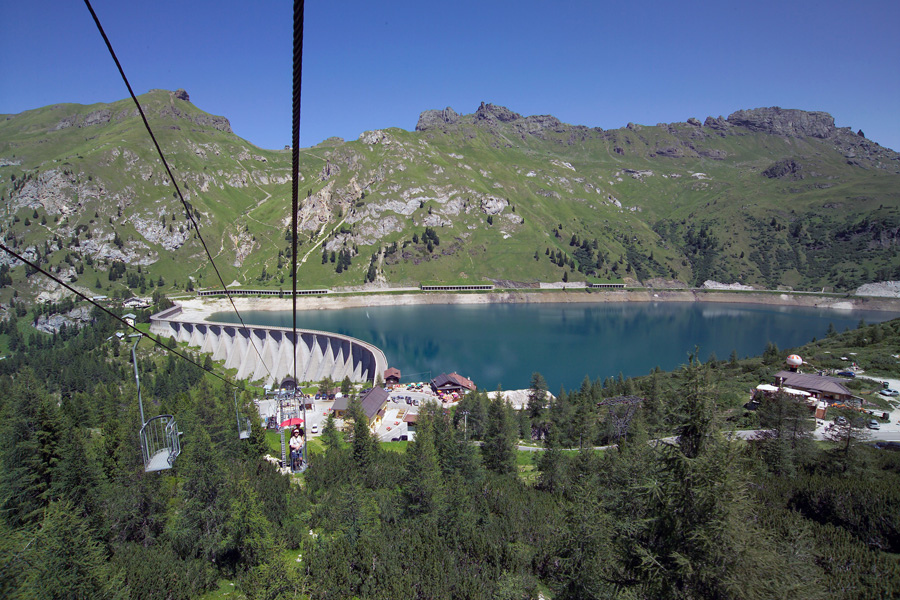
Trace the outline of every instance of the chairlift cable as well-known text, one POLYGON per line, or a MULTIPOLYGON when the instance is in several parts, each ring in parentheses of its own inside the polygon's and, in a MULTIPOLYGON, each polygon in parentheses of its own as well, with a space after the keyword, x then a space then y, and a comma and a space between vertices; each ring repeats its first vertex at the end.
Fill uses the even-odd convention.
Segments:
MULTIPOLYGON (((293 361, 294 395, 297 396, 297 386, 299 382, 297 375, 297 265, 298 243, 298 219, 299 207, 298 188, 301 103, 303 35, 304 15, 304 0, 295 0, 293 7, 294 16, 293 33, 293 77, 292 100, 292 170, 291 174, 292 214, 292 284, 293 288, 292 301, 292 331, 294 346, 293 361)), ((308 433, 304 437, 302 457, 305 464, 307 460, 307 449, 308 433)), ((306 412, 306 399, 302 398, 304 427, 308 429, 308 424, 306 412)))
MULTIPOLYGON (((223 291, 228 298, 236 315, 244 328, 249 330, 235 304, 233 298, 228 289, 202 236, 198 225, 188 205, 150 126, 146 116, 125 74, 120 62, 89 0, 84 0, 118 70, 141 117, 149 135, 165 168, 179 198, 202 246, 205 251, 222 286, 223 291)), ((261 363, 271 378, 273 377, 255 343, 250 342, 257 354, 261 363)))

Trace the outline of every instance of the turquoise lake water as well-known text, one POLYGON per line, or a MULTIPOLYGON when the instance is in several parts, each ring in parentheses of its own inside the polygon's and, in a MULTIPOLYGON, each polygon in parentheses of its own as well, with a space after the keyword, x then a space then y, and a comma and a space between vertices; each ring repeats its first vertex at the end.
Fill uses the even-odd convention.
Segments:
MULTIPOLYGON (((655 365, 669 371, 687 362, 688 353, 698 346, 700 359, 705 360, 714 352, 719 359, 728 359, 734 349, 740 358, 761 354, 770 340, 785 350, 825 336, 830 323, 839 331, 856 328, 861 318, 870 323, 885 321, 900 315, 877 311, 847 311, 748 304, 681 302, 644 303, 432 305, 357 308, 298 312, 298 328, 315 329, 345 334, 374 344, 383 350, 390 366, 401 369, 404 381, 426 380, 443 372, 458 371, 484 389, 515 389, 528 387, 533 371, 541 372, 554 394, 562 386, 569 390, 579 386, 586 375, 593 379, 619 375, 634 376, 647 374, 655 365)), ((291 327, 291 311, 242 311, 245 324, 291 327)), ((209 320, 224 322, 239 322, 233 313, 216 313, 209 320)))

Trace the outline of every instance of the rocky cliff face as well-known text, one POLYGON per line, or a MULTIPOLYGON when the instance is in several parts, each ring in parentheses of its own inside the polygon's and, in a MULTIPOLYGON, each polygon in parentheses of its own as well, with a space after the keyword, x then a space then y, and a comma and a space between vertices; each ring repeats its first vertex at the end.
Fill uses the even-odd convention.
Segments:
POLYGON ((421 113, 415 129, 417 131, 423 131, 448 124, 456 124, 459 120, 459 116, 450 106, 442 110, 426 110, 421 113))
POLYGON ((824 112, 811 112, 793 109, 782 109, 778 107, 771 107, 737 111, 729 116, 727 120, 731 125, 745 127, 753 131, 791 137, 804 137, 827 138, 832 136, 836 130, 833 117, 829 114, 824 112))

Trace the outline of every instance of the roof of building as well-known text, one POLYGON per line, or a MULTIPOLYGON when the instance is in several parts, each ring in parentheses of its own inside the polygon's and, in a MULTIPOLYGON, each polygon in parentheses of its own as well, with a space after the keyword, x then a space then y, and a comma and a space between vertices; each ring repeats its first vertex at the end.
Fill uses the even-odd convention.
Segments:
POLYGON ((779 371, 775 376, 777 380, 783 380, 783 385, 804 390, 809 390, 834 395, 853 396, 852 392, 848 389, 836 378, 812 374, 805 374, 788 371, 779 371))
POLYGON ((332 407, 332 411, 343 411, 347 410, 349 403, 349 398, 346 397, 336 398, 332 407))
POLYGON ((448 385, 454 387, 458 387, 461 385, 452 379, 449 375, 445 373, 441 373, 431 381, 432 386, 436 388, 444 387, 448 385))
POLYGON ((399 380, 401 376, 401 371, 396 368, 392 367, 385 370, 384 375, 385 379, 390 378, 396 378, 399 380))
POLYGON ((406 414, 403 418, 403 422, 410 423, 417 423, 418 413, 411 413, 411 412, 406 414))
POLYGON ((461 386, 473 391, 477 388, 473 381, 467 378, 462 376, 455 372, 454 372, 449 375, 449 377, 461 386))
POLYGON ((381 387, 375 387, 361 398, 363 410, 370 422, 385 405, 390 395, 388 391, 381 387))

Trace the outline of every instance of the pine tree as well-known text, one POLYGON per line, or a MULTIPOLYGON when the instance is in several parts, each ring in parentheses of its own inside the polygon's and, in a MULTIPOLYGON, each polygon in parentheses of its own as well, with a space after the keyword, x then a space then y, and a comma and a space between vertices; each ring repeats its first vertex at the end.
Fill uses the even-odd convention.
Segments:
POLYGON ((61 426, 56 405, 45 396, 32 371, 23 369, 19 374, 11 390, 13 398, 5 404, 0 420, 0 510, 12 527, 39 522, 42 517, 42 512, 52 498, 52 479, 59 457, 57 446, 60 438, 61 426))
POLYGON ((486 468, 500 474, 510 474, 516 472, 516 455, 513 419, 509 413, 511 409, 502 396, 500 388, 488 404, 487 424, 482 452, 486 468))
POLYGON ((780 393, 771 398, 764 398, 757 411, 761 430, 756 437, 755 445, 769 469, 775 474, 790 477, 795 476, 800 468, 811 456, 815 449, 813 444, 812 433, 815 427, 815 422, 805 404, 785 394, 780 393))
POLYGON ((371 464, 374 459, 378 448, 370 430, 368 420, 364 412, 359 399, 354 397, 351 401, 348 407, 348 416, 353 422, 353 432, 352 455, 354 463, 359 472, 365 472, 371 464))
POLYGON ((406 457, 406 476, 402 491, 407 512, 412 515, 439 513, 442 505, 444 496, 441 478, 441 471, 435 446, 434 417, 427 412, 422 412, 417 422, 415 440, 408 445, 406 457))
POLYGON ((538 372, 533 372, 528 394, 528 400, 527 409, 531 418, 536 419, 540 418, 546 404, 546 398, 548 387, 545 378, 538 372))
POLYGON ((226 475, 220 458, 206 429, 201 426, 191 427, 193 442, 187 446, 180 460, 184 482, 179 494, 182 504, 171 526, 170 536, 173 540, 173 547, 183 557, 198 557, 208 561, 219 559, 223 543, 222 536, 227 515, 227 494, 226 475))
POLYGON ((333 412, 330 410, 323 426, 321 434, 321 439, 325 444, 328 450, 340 448, 341 442, 341 434, 337 429, 333 412))
POLYGON ((96 540, 85 520, 78 514, 78 510, 67 502, 54 502, 49 505, 32 544, 28 546, 22 562, 29 566, 18 594, 24 598, 68 599, 73 598, 113 598, 122 591, 123 583, 120 577, 112 571, 107 563, 104 549, 96 540))

